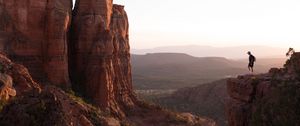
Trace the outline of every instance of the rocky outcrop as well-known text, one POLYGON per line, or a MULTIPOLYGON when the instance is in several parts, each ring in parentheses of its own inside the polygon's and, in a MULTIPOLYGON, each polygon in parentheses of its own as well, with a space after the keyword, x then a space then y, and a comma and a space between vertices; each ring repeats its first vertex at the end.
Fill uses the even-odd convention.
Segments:
POLYGON ((70 94, 65 93, 64 91, 58 88, 51 86, 46 86, 43 90, 39 95, 25 95, 22 97, 17 97, 14 102, 9 104, 4 108, 0 114, 0 125, 3 126, 54 126, 54 125, 61 126, 120 126, 121 122, 111 117, 100 110, 84 102, 78 98, 70 94))
POLYGON ((76 125, 75 126, 81 125, 86 126, 96 126, 100 125, 107 126, 116 126, 120 125, 120 121, 109 116, 109 114, 104 114, 100 109, 96 108, 89 104, 88 104, 80 98, 75 96, 72 92, 67 93, 61 89, 54 86, 48 85, 42 87, 33 80, 27 69, 23 66, 12 62, 7 58, 4 55, 0 54, 0 126, 36 126, 40 125, 49 126, 57 125, 62 126, 76 125), (7 105, 3 107, 2 103, 6 103, 7 105), (12 100, 11 97, 15 97, 12 100))
POLYGON ((3 100, 9 100, 10 97, 12 97, 16 96, 16 91, 13 87, 12 82, 12 78, 9 76, 5 74, 0 74, 0 86, 1 84, 0 91, 0 99, 3 100))
POLYGON ((73 16, 72 29, 70 48, 71 61, 70 69, 73 70, 72 75, 72 81, 79 90, 83 88, 83 94, 89 98, 91 98, 94 103, 104 109, 109 108, 116 111, 119 111, 123 105, 128 106, 134 105, 133 101, 134 97, 132 95, 132 87, 130 57, 129 48, 128 27, 128 21, 126 13, 123 6, 119 5, 112 5, 111 1, 98 0, 84 1, 80 0, 76 4, 73 16), (109 11, 107 10, 112 6, 114 7, 109 11), (108 11, 107 14, 102 12, 108 11), (106 28, 108 23, 109 29, 106 28), (100 5, 104 3, 108 5, 100 5))
POLYGON ((299 120, 298 122, 292 119, 300 116, 300 113, 294 113, 295 105, 299 107, 299 99, 298 98, 300 93, 299 86, 300 82, 299 79, 300 57, 300 53, 294 53, 291 58, 287 62, 284 68, 278 69, 273 67, 268 73, 259 75, 246 75, 240 76, 236 78, 228 79, 227 84, 227 90, 230 97, 227 103, 226 108, 226 112, 228 121, 228 125, 233 126, 265 125, 280 125, 299 124, 299 120), (293 97, 288 93, 292 93, 293 97), (295 100, 294 97, 298 97, 295 100))
POLYGON ((52 1, 44 0, 0 0, 0 51, 5 52, 7 56, 16 62, 22 64, 28 68, 34 79, 41 83, 49 83, 65 87, 70 87, 68 71, 67 44, 68 37, 67 35, 69 28, 71 17, 72 2, 69 0, 50 0, 52 1))
POLYGON ((229 79, 227 83, 227 87, 230 98, 231 99, 227 101, 227 108, 226 106, 227 113, 228 125, 231 126, 247 126, 250 122, 251 119, 252 106, 257 98, 262 97, 267 94, 270 90, 270 84, 271 84, 269 79, 259 76, 247 75, 245 76, 240 76, 236 79, 229 79))
POLYGON ((50 0, 52 1, 43 0, 35 1, 31 0, 27 1, 21 0, 17 1, 5 0, 1 0, 0 3, 0 18, 0 51, 4 52, 7 56, 16 62, 22 64, 27 67, 32 75, 34 80, 44 85, 49 83, 66 88, 70 88, 69 73, 71 74, 73 84, 72 86, 82 91, 85 96, 102 108, 109 108, 119 112, 122 106, 133 106, 131 81, 131 73, 128 32, 128 21, 126 13, 123 6, 112 4, 112 0, 78 0, 74 9, 71 32, 71 39, 68 39, 69 26, 71 22, 71 12, 72 4, 71 0, 50 0), (70 60, 70 68, 68 65, 68 60, 70 60))
POLYGON ((23 66, 12 62, 2 54, 0 54, 0 101, 4 101, 9 100, 10 97, 19 96, 21 96, 29 92, 37 93, 41 91, 41 89, 39 85, 32 79, 27 69, 23 66))

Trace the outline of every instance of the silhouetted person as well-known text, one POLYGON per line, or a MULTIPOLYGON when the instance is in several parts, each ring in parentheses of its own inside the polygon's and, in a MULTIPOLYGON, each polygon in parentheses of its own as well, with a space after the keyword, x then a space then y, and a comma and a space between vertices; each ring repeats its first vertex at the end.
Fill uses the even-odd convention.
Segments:
POLYGON ((253 72, 254 63, 256 60, 255 56, 252 55, 250 51, 249 50, 247 54, 249 55, 249 62, 248 67, 249 71, 253 72))

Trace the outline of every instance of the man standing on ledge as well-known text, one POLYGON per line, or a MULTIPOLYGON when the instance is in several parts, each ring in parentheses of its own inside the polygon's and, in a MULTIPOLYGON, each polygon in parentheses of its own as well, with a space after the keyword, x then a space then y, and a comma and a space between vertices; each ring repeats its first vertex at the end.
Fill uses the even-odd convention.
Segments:
POLYGON ((253 73, 254 62, 256 61, 256 58, 252 55, 250 51, 249 50, 247 54, 249 55, 249 62, 248 67, 249 71, 251 71, 253 73))

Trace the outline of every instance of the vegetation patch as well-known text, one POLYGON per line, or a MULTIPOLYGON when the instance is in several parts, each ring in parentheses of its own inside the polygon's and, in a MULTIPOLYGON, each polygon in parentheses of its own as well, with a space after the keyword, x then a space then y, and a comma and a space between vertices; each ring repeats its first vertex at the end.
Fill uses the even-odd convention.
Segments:
POLYGON ((4 106, 5 106, 9 103, 7 101, 1 100, 0 101, 0 112, 3 110, 4 106))

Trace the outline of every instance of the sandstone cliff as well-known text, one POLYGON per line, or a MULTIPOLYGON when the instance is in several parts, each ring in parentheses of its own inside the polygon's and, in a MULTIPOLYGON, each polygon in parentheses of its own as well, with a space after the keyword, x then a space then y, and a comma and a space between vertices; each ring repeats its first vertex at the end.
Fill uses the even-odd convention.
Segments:
POLYGON ((70 86, 68 71, 67 44, 68 37, 67 34, 70 26, 72 2, 69 0, 53 0, 49 1, 45 0, 0 0, 0 51, 5 52, 7 56, 16 62, 26 66, 32 74, 34 79, 41 83, 49 83, 61 86, 68 87, 70 86))
POLYGON ((119 5, 113 5, 113 0, 77 0, 74 11, 72 11, 72 0, 0 0, 0 51, 4 53, 0 55, 0 68, 3 68, 0 73, 0 107, 4 106, 3 110, 0 114, 0 125, 7 125, 18 126, 53 125, 66 126, 70 125, 81 126, 94 126, 105 125, 112 126, 127 125, 160 126, 171 125, 178 126, 207 125, 212 126, 216 124, 213 121, 207 120, 188 114, 181 114, 167 111, 157 107, 146 104, 137 100, 132 91, 131 66, 130 59, 128 29, 129 28, 127 16, 123 6, 119 5), (11 62, 5 55, 17 63, 11 62), (83 99, 76 96, 83 96, 83 99))
POLYGON ((7 0, 2 0, 0 3, 0 16, 5 18, 0 18, 0 50, 6 54, 10 58, 16 62, 26 66, 37 82, 44 84, 50 83, 65 88, 70 88, 69 72, 73 78, 73 86, 83 92, 83 95, 91 99, 94 103, 103 108, 109 108, 120 112, 121 105, 132 106, 134 97, 132 96, 130 59, 128 33, 128 23, 127 16, 122 6, 112 4, 112 0, 78 0, 73 14, 71 39, 67 39, 72 16, 72 4, 71 0, 54 0, 50 1, 44 0, 35 1, 31 0, 29 1, 19 0, 15 1, 7 0), (69 68, 68 59, 71 63, 69 68))
POLYGON ((228 121, 230 126, 250 126, 248 125, 256 126, 261 125, 270 126, 276 125, 280 126, 287 125, 298 125, 300 124, 299 120, 300 114, 298 110, 300 104, 299 100, 300 96, 300 82, 299 78, 300 72, 300 53, 294 53, 291 57, 286 63, 284 68, 279 69, 275 68, 271 69, 269 73, 258 75, 248 75, 240 76, 234 79, 229 79, 227 83, 227 87, 230 98, 227 102, 226 108, 228 121))
POLYGON ((108 6, 94 6, 101 2, 101 0, 81 1, 76 2, 76 4, 73 16, 70 46, 70 54, 71 60, 70 69, 74 70, 71 75, 73 84, 75 85, 78 90, 82 90, 83 94, 89 98, 100 107, 104 109, 109 108, 124 116, 124 113, 121 112, 122 106, 134 106, 135 97, 132 94, 132 87, 130 58, 129 47, 128 28, 129 28, 127 16, 123 6, 119 5, 111 5, 113 1, 107 2, 108 6), (110 10, 108 9, 112 6, 111 12, 103 14, 103 11, 110 10), (105 28, 108 24, 109 29, 105 28))
POLYGON ((49 85, 43 86, 43 88, 37 83, 33 80, 27 69, 23 66, 12 62, 7 58, 0 53, 0 67, 1 65, 0 74, 0 126, 50 126, 57 125, 61 126, 78 125, 84 126, 103 125, 117 126, 121 124, 119 121, 111 117, 100 110, 86 103, 81 99, 56 87, 49 85))

